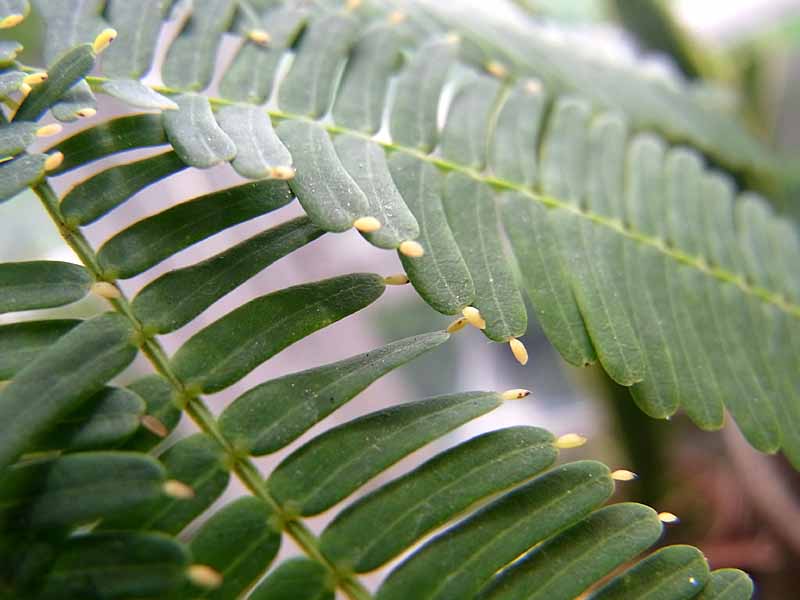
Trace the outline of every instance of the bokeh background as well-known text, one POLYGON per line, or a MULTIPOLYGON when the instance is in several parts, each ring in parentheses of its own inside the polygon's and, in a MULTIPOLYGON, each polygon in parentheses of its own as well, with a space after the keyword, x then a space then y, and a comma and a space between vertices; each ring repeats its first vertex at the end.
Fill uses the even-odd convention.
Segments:
MULTIPOLYGON (((460 429, 437 445, 420 450, 367 487, 366 492, 442 448, 484 431, 520 423, 539 425, 559 434, 576 431, 590 438, 585 448, 565 452, 569 461, 582 456, 603 460, 613 468, 627 468, 639 473, 639 480, 619 486, 618 497, 640 501, 680 515, 681 523, 670 528, 665 543, 691 543, 703 549, 713 567, 740 567, 754 575, 760 599, 795 599, 800 578, 795 565, 800 557, 800 478, 780 456, 769 457, 753 452, 731 423, 723 432, 701 433, 680 414, 667 421, 654 421, 638 411, 625 389, 614 384, 598 369, 573 369, 560 360, 533 320, 524 341, 532 358, 526 368, 516 364, 505 346, 490 343, 475 329, 464 330, 442 347, 379 381, 355 400, 281 452, 257 461, 266 472, 294 449, 326 428, 388 405, 458 390, 524 388, 533 390, 532 397, 510 404, 460 429)), ((777 210, 800 218, 800 0, 675 0, 671 2, 628 0, 528 0, 484 2, 449 0, 463 10, 489 10, 506 19, 531 19, 563 39, 587 44, 617 61, 644 60, 657 76, 690 79, 692 93, 742 119, 785 159, 787 176, 769 186, 777 210)), ((434 312, 408 286, 390 289, 376 305, 290 347, 228 390, 208 399, 217 413, 243 391, 266 379, 341 359, 402 337, 446 327, 450 320, 434 312)), ((388 275, 402 270, 394 253, 377 250, 352 233, 325 236, 267 269, 214 305, 191 325, 161 339, 171 352, 195 332, 248 299, 295 284, 355 271, 372 271, 388 275)), ((238 178, 226 164, 208 171, 183 173, 156 184, 85 232, 95 247, 137 219, 160 211, 172 204, 233 184, 238 178)), ((0 261, 45 258, 76 261, 31 193, 25 193, 0 207, 0 261)), ((197 262, 301 212, 296 203, 271 214, 231 228, 172 258, 145 274, 123 283, 129 294, 166 271, 197 262)), ((34 16, 22 26, 27 64, 39 64, 42 31, 34 16)), ((97 117, 66 128, 65 135, 127 110, 121 105, 101 95, 97 117)), ((104 309, 100 301, 91 298, 51 315, 89 315, 104 309)), ((82 171, 57 180, 61 192, 88 175, 82 171)), ((123 374, 123 382, 150 371, 142 360, 123 374)), ((218 505, 244 492, 234 480, 218 505)), ((100 161, 98 169, 131 159, 129 154, 100 161)), ((222 64, 235 46, 228 39, 222 49, 222 64)), ((184 420, 175 436, 192 432, 192 424, 184 420)), ((312 528, 322 529, 326 516, 310 521, 312 528)), ((20 319, 20 314, 0 316, 0 322, 20 319)), ((284 543, 284 556, 296 551, 284 543)))

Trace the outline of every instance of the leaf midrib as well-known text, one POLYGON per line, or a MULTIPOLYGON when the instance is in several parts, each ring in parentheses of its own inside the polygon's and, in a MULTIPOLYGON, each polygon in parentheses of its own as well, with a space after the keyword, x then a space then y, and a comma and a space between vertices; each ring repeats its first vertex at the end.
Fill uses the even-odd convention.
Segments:
MULTIPOLYGON (((264 108, 265 113, 274 119, 307 122, 317 124, 330 133, 345 134, 376 142, 385 149, 410 155, 418 159, 432 164, 446 171, 459 172, 472 179, 502 190, 515 191, 549 208, 563 209, 575 215, 607 228, 624 237, 641 245, 651 247, 676 262, 685 265, 719 281, 735 285, 743 294, 754 297, 763 303, 774 305, 781 311, 800 320, 800 304, 793 302, 780 293, 761 286, 750 284, 742 275, 717 266, 711 266, 711 260, 702 255, 694 255, 679 248, 667 246, 665 241, 637 229, 630 225, 537 191, 524 184, 481 172, 471 167, 422 152, 418 149, 375 138, 369 134, 338 125, 322 122, 312 117, 264 108)), ((89 76, 85 79, 96 92, 103 93, 102 85, 111 79, 105 77, 89 76)), ((156 92, 169 95, 180 95, 186 91, 159 85, 148 85, 156 92)), ((205 96, 213 106, 229 106, 237 103, 222 98, 205 96)))

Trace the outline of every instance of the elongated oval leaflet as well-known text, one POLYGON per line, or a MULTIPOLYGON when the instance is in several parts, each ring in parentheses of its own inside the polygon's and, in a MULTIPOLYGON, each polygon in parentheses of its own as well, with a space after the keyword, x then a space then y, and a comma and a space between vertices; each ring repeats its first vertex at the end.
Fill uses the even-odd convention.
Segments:
POLYGON ((166 477, 171 480, 176 480, 192 489, 194 495, 190 498, 176 498, 162 494, 134 510, 127 511, 116 518, 105 520, 101 526, 105 530, 128 529, 160 531, 174 535, 178 533, 195 518, 206 510, 224 491, 228 484, 229 474, 226 455, 223 449, 215 440, 204 434, 198 433, 180 440, 159 457, 166 470, 166 477))
POLYGON ((6 472, 0 490, 0 519, 6 531, 21 531, 73 526, 108 518, 134 510, 162 494, 161 487, 165 478, 165 469, 153 458, 144 454, 120 452, 84 452, 18 465, 6 472))
POLYGON ((236 156, 232 163, 233 168, 242 176, 254 179, 275 176, 275 167, 291 168, 292 164, 292 156, 275 133, 270 119, 263 109, 242 105, 230 105, 218 110, 216 117, 221 128, 233 141, 237 149, 236 156))
POLYGON ((161 70, 164 83, 176 89, 199 91, 207 87, 211 80, 217 52, 222 36, 228 29, 235 13, 237 2, 233 0, 193 0, 192 10, 182 29, 169 48, 161 70))
POLYGON ((73 187, 64 197, 61 204, 61 212, 67 223, 78 225, 87 225, 93 223, 115 208, 127 201, 138 192, 155 183, 186 168, 187 164, 182 161, 174 151, 169 151, 130 163, 109 168, 87 179, 73 187))
POLYGON ((0 263, 0 313, 47 308, 65 305, 80 300, 87 294, 92 283, 91 275, 81 265, 57 261, 31 261, 14 263, 0 263))
POLYGON ((476 292, 474 304, 486 322, 485 335, 495 341, 504 342, 524 334, 527 327, 527 315, 525 306, 504 253, 497 223, 497 211, 494 196, 488 187, 460 173, 452 173, 447 177, 444 201, 444 208, 448 222, 474 283, 476 292))
POLYGON ((224 600, 240 597, 264 572, 277 554, 281 540, 281 529, 276 529, 271 520, 273 512, 265 502, 255 497, 244 497, 232 502, 217 512, 191 537, 190 548, 194 562, 212 567, 222 576, 222 584, 213 591, 190 589, 180 597, 187 598, 201 597, 213 600, 224 600))
POLYGON ((445 342, 450 337, 444 331, 399 340, 376 349, 335 363, 284 376, 259 385, 239 397, 224 410, 219 420, 220 430, 236 447, 256 456, 273 452, 283 447, 353 398, 380 377, 445 342))
POLYGON ((183 545, 169 537, 160 534, 121 531, 117 532, 95 532, 71 537, 61 547, 54 563, 45 579, 41 596, 42 600, 83 600, 91 598, 168 598, 186 581, 185 573, 190 561, 189 552, 183 545))
POLYGON ((98 261, 108 279, 133 277, 184 249, 227 228, 285 206, 293 198, 285 182, 271 181, 259 181, 233 187, 199 197, 174 206, 162 212, 137 222, 105 242, 98 252, 98 261))
POLYGON ((0 392, 0 422, 14 423, 14 427, 5 429, 0 435, 0 468, 7 466, 26 450, 29 444, 61 418, 77 408, 131 362, 137 353, 133 330, 128 320, 121 315, 108 313, 83 322, 38 355, 37 359, 17 374, 14 380, 0 392))
POLYGON ((551 535, 582 518, 610 496, 614 486, 606 466, 593 461, 581 461, 561 466, 508 493, 428 542, 391 572, 377 593, 376 600, 403 600, 412 597, 419 600, 448 600, 452 598, 473 598, 483 586, 496 572, 551 535))
POLYGON ((105 74, 112 77, 128 78, 132 81, 139 79, 148 72, 153 61, 156 45, 163 20, 172 0, 140 0, 136 3, 125 0, 107 0, 104 15, 110 24, 118 33, 116 40, 102 55, 102 69, 105 74))
POLYGON ((370 205, 364 193, 355 182, 342 165, 330 137, 323 127, 318 124, 294 120, 288 120, 278 124, 277 133, 291 153, 296 170, 296 176, 288 183, 306 212, 315 224, 327 231, 340 232, 350 229, 357 219, 370 214, 370 205))
POLYGON ((36 132, 39 127, 39 124, 28 122, 15 122, 7 124, 0 124, 0 157, 4 158, 14 156, 22 152, 36 140, 36 132))
POLYGON ((585 519, 536 548, 525 557, 500 573, 483 591, 479 597, 489 599, 507 599, 524 597, 535 599, 568 598, 575 597, 620 565, 632 559, 655 542, 662 533, 662 525, 653 509, 639 504, 623 503, 599 509, 585 519))
POLYGON ((163 145, 168 143, 160 115, 138 114, 115 118, 81 131, 50 148, 48 152, 59 151, 64 154, 64 160, 58 169, 51 173, 57 175, 116 153, 134 149, 163 145))
POLYGON ((430 531, 452 519, 480 500, 530 478, 552 465, 557 455, 552 434, 540 429, 529 427, 515 427, 491 432, 477 437, 438 455, 409 473, 385 485, 347 507, 325 530, 320 539, 321 551, 337 564, 346 565, 357 572, 371 571, 392 559, 430 531))
MULTIPOLYGON (((179 110, 177 103, 158 93, 150 87, 136 80, 131 80, 122 79, 120 80, 112 80, 105 82, 102 86, 103 92, 120 100, 133 107, 154 110, 179 110)), ((113 47, 117 48, 116 43, 113 47)))
POLYGON ((29 187, 39 182, 45 176, 45 164, 48 157, 44 154, 29 155, 25 154, 13 160, 0 163, 0 203, 10 199, 29 187))
POLYGON ((456 44, 448 40, 436 39, 420 46, 398 77, 395 95, 389 119, 392 140, 396 143, 429 152, 436 144, 438 135, 437 116, 440 98, 451 66, 455 58, 457 48, 456 44))
POLYGON ((290 512, 306 516, 320 513, 348 496, 370 479, 415 450, 463 424, 498 407, 501 402, 500 396, 492 392, 467 392, 459 394, 446 395, 406 404, 375 412, 330 430, 315 438, 291 454, 272 472, 268 484, 274 498, 290 512), (365 440, 371 443, 365 447, 365 440))
POLYGON ((590 600, 625 600, 631 598, 646 598, 656 600, 688 600, 695 597, 704 588, 710 577, 708 565, 702 553, 692 546, 669 546, 654 553, 633 567, 613 578, 609 583, 590 595, 590 600))
POLYGON ((475 291, 472 279, 447 221, 442 204, 443 183, 444 178, 434 166, 407 154, 397 153, 389 158, 389 168, 393 179, 405 202, 419 224, 420 234, 417 238, 425 253, 422 257, 411 258, 400 253, 400 260, 413 286, 427 303, 441 313, 450 315, 460 313, 463 308, 474 301, 475 291))
POLYGON ((335 594, 327 569, 319 563, 306 558, 292 558, 282 563, 261 582, 249 596, 249 600, 334 600, 335 594))
POLYGON ((699 600, 750 600, 754 592, 754 586, 753 582, 747 574, 740 570, 736 569, 719 569, 711 572, 711 578, 700 594, 696 598, 699 600))
POLYGON ((161 333, 172 331, 186 324, 219 299, 276 261, 320 237, 324 232, 309 221, 308 217, 299 217, 254 236, 219 254, 197 264, 168 272, 146 286, 133 300, 132 309, 146 330, 161 333))
POLYGON ((118 447, 121 449, 144 452, 149 450, 162 440, 164 433, 169 434, 177 425, 180 420, 182 413, 173 399, 174 392, 168 381, 160 375, 149 375, 135 381, 127 387, 145 401, 145 416, 156 420, 164 428, 160 435, 143 426, 138 429, 134 434, 118 447))
POLYGON ((461 87, 456 94, 449 109, 444 129, 441 136, 441 149, 443 157, 460 165, 481 170, 487 162, 486 141, 489 136, 491 116, 502 86, 496 79, 485 76, 478 76, 461 87))
POLYGON ((316 118, 325 114, 330 106, 334 90, 334 86, 338 79, 341 64, 344 60, 357 35, 359 22, 351 16, 340 13, 330 13, 312 20, 303 36, 289 72, 281 83, 278 94, 279 107, 284 111, 316 118), (307 85, 312 80, 315 85, 307 85))
POLYGON ((498 177, 513 182, 529 186, 535 183, 537 176, 538 157, 537 153, 542 120, 546 104, 546 99, 540 84, 531 80, 518 82, 505 99, 498 114, 490 144, 488 160, 490 170, 498 177))
POLYGON ((196 334, 179 349, 172 361, 176 375, 186 384, 210 393, 218 391, 233 384, 257 366, 293 343, 369 305, 382 295, 385 288, 383 278, 377 275, 363 273, 342 276, 284 289, 255 299, 224 316, 196 334))
POLYGON ((192 94, 184 94, 172 98, 180 109, 173 111, 168 111, 162 114, 166 134, 176 153, 187 165, 201 169, 206 169, 225 161, 233 160, 238 152, 236 146, 229 136, 220 128, 214 116, 208 97, 192 94))
POLYGON ((515 192, 502 194, 499 198, 502 221, 521 275, 521 281, 533 305, 537 319, 548 338, 566 361, 576 366, 585 366, 596 361, 596 355, 575 298, 558 243, 558 238, 550 219, 550 211, 534 200, 521 194, 515 192))
POLYGON ((400 49, 402 38, 396 25, 387 23, 376 25, 368 29, 355 45, 344 71, 333 108, 333 116, 336 123, 348 128, 373 134, 380 128, 390 76, 399 63, 400 49))
POLYGON ((135 432, 140 427, 140 420, 145 410, 145 402, 137 394, 123 388, 106 387, 83 403, 79 408, 56 422, 54 426, 43 435, 33 447, 36 451, 49 450, 62 450, 71 452, 115 447, 135 432))
POLYGON ((376 142, 351 135, 341 135, 335 139, 335 148, 340 161, 369 201, 369 211, 367 215, 377 218, 382 226, 376 231, 364 235, 371 243, 381 248, 394 249, 407 240, 414 240, 419 234, 419 226, 414 216, 408 208, 393 181, 387 165, 384 151, 376 142))
POLYGON ((51 106, 51 110, 53 117, 62 122, 73 122, 81 118, 89 117, 96 114, 97 106, 96 98, 86 80, 80 80, 63 94, 57 102, 51 106))
POLYGON ((9 380, 34 360, 43 351, 80 323, 80 320, 66 319, 55 319, 51 320, 20 322, 0 325, 0 381, 9 380))
POLYGON ((15 115, 15 120, 22 121, 36 121, 43 115, 45 111, 62 98, 71 88, 88 74, 94 66, 96 56, 91 44, 81 44, 68 51, 52 66, 48 68, 48 79, 34 88, 24 101, 15 115))

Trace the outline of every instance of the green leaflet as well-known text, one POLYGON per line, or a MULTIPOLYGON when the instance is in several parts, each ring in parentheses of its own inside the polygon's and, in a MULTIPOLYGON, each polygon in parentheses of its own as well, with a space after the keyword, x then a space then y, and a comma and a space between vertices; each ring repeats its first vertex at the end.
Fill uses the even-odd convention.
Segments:
MULTIPOLYGON (((127 387, 144 400, 146 406, 145 414, 158 420, 164 427, 167 433, 171 432, 177 425, 180 420, 182 413, 173 399, 173 390, 169 382, 159 375, 151 375, 141 378, 127 387)), ((123 449, 143 452, 149 450, 163 439, 144 427, 141 427, 119 447, 123 449)))
POLYGON ((753 582, 747 574, 737 569, 719 569, 712 572, 710 580, 706 586, 697 598, 697 600, 748 600, 753 597, 754 587, 753 582))
POLYGON ((97 104, 96 99, 88 84, 85 80, 80 80, 60 97, 59 101, 51 107, 52 115, 58 120, 64 122, 73 122, 84 116, 86 109, 97 110, 97 104))
POLYGON ((282 563, 263 580, 249 596, 249 600, 334 600, 335 596, 334 587, 329 579, 328 573, 324 566, 307 558, 293 558, 282 563))
POLYGON ((472 279, 447 221, 442 204, 442 198, 444 178, 434 166, 406 154, 396 153, 389 160, 389 168, 393 179, 405 202, 419 224, 420 233, 417 239, 425 251, 424 256, 411 258, 400 253, 400 260, 414 287, 424 300, 436 310, 445 314, 456 314, 473 302, 475 294, 472 279))
POLYGON ((412 597, 418 600, 444 600, 452 598, 472 598, 497 571, 549 536, 580 519, 607 499, 613 491, 613 482, 605 465, 592 461, 581 461, 559 467, 508 493, 460 523, 431 540, 392 571, 378 591, 377 600, 401 600, 412 597))
POLYGON ((79 132, 56 145, 48 151, 62 151, 64 159, 60 167, 51 173, 57 175, 100 159, 124 151, 154 146, 164 145, 168 143, 160 115, 139 114, 115 118, 79 132))
POLYGON ((459 173, 452 173, 447 177, 444 204, 447 220, 475 285, 476 295, 473 305, 479 309, 486 322, 485 334, 494 341, 505 342, 511 338, 523 335, 527 327, 527 315, 525 306, 510 269, 503 249, 497 224, 497 211, 494 196, 489 188, 459 173))
POLYGON ((219 110, 216 116, 219 125, 234 143, 237 149, 236 156, 232 163, 233 168, 242 176, 253 179, 268 177, 279 177, 279 172, 275 171, 276 167, 290 168, 292 164, 292 156, 275 133, 269 116, 263 110, 253 106, 237 105, 229 105, 219 110))
POLYGON ((576 366, 586 366, 596 361, 596 356, 574 297, 559 248, 557 237, 550 220, 552 212, 533 200, 519 193, 503 193, 499 198, 502 221, 521 275, 521 282, 533 305, 537 320, 550 341, 566 361, 576 366))
POLYGON ((95 63, 95 54, 90 44, 83 44, 70 50, 59 59, 56 64, 48 68, 48 79, 34 88, 22 104, 14 117, 16 121, 36 121, 43 115, 46 110, 56 103, 77 83, 91 71, 95 63))
POLYGON ((22 454, 35 438, 54 425, 57 421, 77 408, 91 396, 102 388, 103 384, 127 366, 137 354, 133 331, 127 319, 118 314, 104 314, 81 323, 40 354, 37 359, 17 374, 14 380, 0 392, 0 422, 14 423, 14 427, 5 429, 0 436, 0 468, 4 468, 22 454))
POLYGON ((63 320, 27 321, 0 325, 0 381, 10 379, 34 360, 39 354, 81 322, 77 320, 63 320))
POLYGON ((23 531, 64 527, 80 525, 126 513, 161 495, 161 487, 164 481, 164 468, 153 458, 139 453, 107 452, 89 452, 66 455, 53 459, 24 463, 6 471, 0 488, 0 518, 5 530, 23 531))
POLYGON ((351 135, 341 135, 335 139, 335 149, 342 164, 366 197, 369 204, 368 216, 375 217, 381 224, 381 228, 364 236, 375 246, 388 249, 396 249, 403 241, 414 240, 419 234, 419 227, 415 218, 408 208, 393 181, 388 168, 384 151, 376 142, 351 135))
POLYGON ((190 14, 178 36, 171 45, 161 69, 162 77, 166 84, 177 89, 198 91, 207 87, 211 80, 218 48, 222 36, 231 23, 237 4, 235 0, 193 0, 190 14))
POLYGON ((351 16, 339 13, 331 13, 312 20, 303 36, 290 70, 281 83, 278 98, 280 108, 287 112, 316 118, 325 114, 331 103, 335 85, 338 79, 340 67, 357 36, 359 23, 351 16), (315 85, 308 85, 313 81, 315 85))
POLYGON ((194 588, 186 591, 181 597, 223 600, 240 597, 262 575, 274 558, 280 546, 281 533, 271 521, 272 511, 262 500, 254 497, 243 497, 227 505, 209 518, 191 539, 190 548, 194 562, 212 567, 223 576, 222 585, 211 591, 194 588))
POLYGON ((163 112, 164 127, 168 138, 178 156, 188 165, 200 169, 206 169, 225 161, 233 160, 237 153, 237 147, 228 135, 221 129, 216 120, 207 97, 194 94, 185 94, 174 97, 175 103, 179 106, 179 110, 163 112))
POLYGON ((71 452, 115 447, 133 434, 140 427, 140 418, 145 412, 145 403, 137 394, 122 388, 107 387, 88 399, 77 409, 56 422, 53 427, 42 435, 39 440, 31 449, 36 451, 49 450, 62 450, 71 452))
POLYGON ((94 222, 109 212, 127 201, 138 192, 155 183, 188 167, 173 150, 161 154, 129 163, 108 168, 76 185, 65 195, 61 203, 61 213, 68 224, 85 226, 94 222))
POLYGON ((257 366, 296 341, 369 305, 382 295, 385 285, 381 277, 373 274, 352 274, 284 289, 255 299, 234 310, 197 333, 178 350, 172 361, 176 375, 189 386, 211 394, 233 384, 257 366))
POLYGON ((459 394, 447 395, 402 405, 372 413, 325 432, 295 451, 274 470, 267 483, 274 498, 290 512, 306 516, 317 514, 329 508, 349 495, 370 479, 415 450, 463 424, 498 407, 501 402, 500 395, 490 392, 469 392, 459 394), (371 445, 365 445, 367 439, 371 445))
POLYGON ((189 564, 189 554, 183 546, 169 537, 153 533, 127 532, 95 532, 70 538, 62 547, 54 565, 46 577, 42 600, 85 600, 89 598, 126 598, 149 599, 167 598, 185 582, 185 571, 189 564))
POLYGON ((511 91, 503 103, 498 114, 489 148, 488 167, 497 177, 529 186, 536 182, 538 158, 537 153, 541 126, 545 108, 545 96, 539 83, 532 81, 518 83, 511 91))
POLYGON ((140 0, 136 2, 125 0, 107 0, 104 14, 111 26, 118 31, 117 39, 104 53, 102 59, 103 72, 112 77, 138 79, 145 75, 152 64, 163 18, 172 0, 140 0))
POLYGON ((223 97, 236 101, 246 102, 257 105, 263 104, 271 95, 275 76, 285 48, 291 46, 305 25, 309 11, 301 6, 280 5, 264 13, 262 29, 271 37, 267 47, 247 40, 239 50, 234 59, 226 71, 220 84, 220 90, 223 97))
POLYGON ((198 433, 180 440, 159 457, 167 472, 167 479, 176 480, 192 488, 194 495, 190 498, 174 498, 163 494, 136 509, 127 511, 114 519, 106 519, 101 527, 106 530, 125 529, 159 531, 170 534, 177 534, 195 518, 201 514, 224 492, 229 480, 229 472, 224 451, 214 440, 202 433, 198 433))
MULTIPOLYGON (((154 110, 178 110, 179 108, 175 102, 164 96, 156 92, 150 87, 136 80, 121 79, 119 80, 111 80, 103 83, 102 88, 103 92, 116 98, 133 107, 154 110)), ((157 2, 162 2, 166 0, 153 0, 157 2)), ((116 43, 113 47, 117 49, 116 43)))
POLYGON ((624 572, 590 596, 590 600, 625 600, 631 598, 646 598, 654 600, 688 600, 695 597, 706 584, 710 577, 708 565, 702 553, 692 546, 670 546, 657 551, 633 567, 624 572))
POLYGON ((478 597, 487 599, 536 598, 571 598, 577 596, 592 584, 620 565, 632 559, 656 541, 662 533, 662 525, 655 512, 649 507, 632 503, 622 503, 599 509, 584 520, 534 549, 524 558, 501 572, 478 597))
POLYGON ((327 231, 340 232, 350 229, 353 225, 354 221, 369 214, 370 205, 365 195, 342 165, 331 140, 324 128, 316 123, 288 120, 278 124, 277 133, 292 155, 296 171, 295 177, 290 180, 289 184, 305 211, 315 224, 327 231))
POLYGON ((441 95, 451 66, 454 61, 456 50, 456 45, 448 40, 435 39, 422 45, 399 75, 394 100, 389 118, 391 137, 395 143, 429 152, 436 144, 438 134, 437 123, 437 114, 441 95))
POLYGON ((355 502, 337 516, 325 530, 320 539, 322 552, 334 561, 360 573, 370 571, 389 561, 430 531, 442 525, 479 501, 529 478, 552 465, 557 455, 552 434, 540 429, 529 427, 515 427, 487 433, 440 454, 409 473, 393 481, 355 502))
POLYGON ((142 289, 132 303, 133 311, 146 330, 162 333, 172 331, 186 324, 220 298, 274 262, 321 236, 323 232, 309 221, 307 217, 301 217, 282 224, 250 238, 215 256, 194 265, 166 273, 142 289))
POLYGON ((0 157, 6 157, 15 156, 22 152, 36 140, 36 131, 39 127, 37 124, 28 122, 15 122, 13 123, 0 125, 0 157))
POLYGON ((0 163, 0 203, 12 198, 20 192, 37 183, 44 177, 45 171, 44 166, 47 156, 43 154, 29 155, 25 154, 13 160, 0 163))
POLYGON ((373 134, 380 128, 390 76, 399 63, 402 38, 395 24, 377 24, 366 31, 352 50, 344 71, 333 108, 333 116, 337 124, 355 130, 373 134))
MULTIPOLYGON (((611 377, 618 383, 629 386, 644 379, 644 365, 641 348, 621 290, 624 284, 624 275, 612 268, 623 261, 623 245, 629 242, 607 227, 599 227, 579 214, 565 209, 558 209, 551 217, 554 228, 558 232, 559 244, 577 303, 600 362, 611 377)), ((588 205, 600 214, 611 212, 608 203, 612 194, 602 184, 621 185, 623 158, 615 149, 615 135, 624 137, 624 131, 606 131, 606 136, 601 139, 602 156, 588 152, 593 139, 589 131, 590 105, 568 97, 557 102, 542 151, 541 179, 543 193, 565 200, 576 207, 588 205)))
POLYGON ((338 362, 284 376, 259 385, 239 397, 225 409, 219 419, 220 431, 239 449, 256 456, 273 452, 283 447, 353 398, 382 376, 445 342, 450 336, 442 331, 399 340, 376 349, 338 362))
POLYGON ((132 277, 152 267, 180 251, 227 228, 280 208, 292 200, 290 191, 284 182, 270 181, 259 181, 229 188, 193 199, 172 207, 162 212, 137 222, 105 242, 98 252, 98 261, 106 277, 111 279, 132 277))
POLYGON ((450 107, 441 140, 441 149, 443 157, 460 165, 480 170, 485 166, 487 158, 486 153, 487 140, 490 129, 490 121, 501 87, 498 81, 482 74, 469 81, 458 90, 450 107))
POLYGON ((92 281, 91 277, 84 267, 75 264, 57 261, 32 261, 13 263, 0 263, 0 313, 56 307, 75 302, 83 298, 89 291, 92 281))

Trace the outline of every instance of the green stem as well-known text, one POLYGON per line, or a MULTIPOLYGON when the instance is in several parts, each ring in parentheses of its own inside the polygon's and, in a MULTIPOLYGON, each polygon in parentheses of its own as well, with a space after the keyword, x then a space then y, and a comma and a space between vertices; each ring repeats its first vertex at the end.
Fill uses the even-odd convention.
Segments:
POLYGON ((232 465, 231 469, 252 494, 267 503, 276 514, 283 528, 309 557, 324 565, 330 572, 336 583, 351 600, 371 600, 371 594, 356 578, 354 574, 342 571, 321 553, 318 539, 299 518, 287 513, 268 491, 267 483, 248 456, 242 456, 221 432, 214 416, 200 397, 188 394, 185 386, 172 369, 167 354, 157 338, 144 336, 142 325, 133 313, 129 300, 119 289, 116 281, 104 278, 94 250, 80 230, 67 226, 60 213, 58 196, 46 180, 33 188, 65 241, 97 281, 107 281, 117 287, 121 296, 108 300, 115 310, 127 318, 142 336, 141 350, 156 371, 168 381, 175 392, 186 399, 185 411, 202 432, 215 440, 227 452, 232 465))

